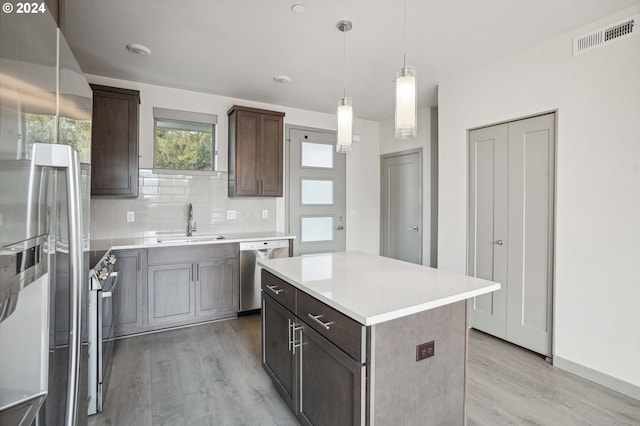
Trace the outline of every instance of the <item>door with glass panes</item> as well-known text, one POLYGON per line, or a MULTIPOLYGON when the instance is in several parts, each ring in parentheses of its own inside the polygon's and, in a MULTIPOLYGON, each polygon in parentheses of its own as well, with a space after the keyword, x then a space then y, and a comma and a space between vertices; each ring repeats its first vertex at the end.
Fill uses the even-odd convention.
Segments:
POLYGON ((346 156, 335 151, 336 137, 335 132, 294 128, 288 128, 289 151, 288 149, 289 179, 288 227, 289 233, 297 237, 294 246, 294 255, 344 251, 346 244, 346 156))

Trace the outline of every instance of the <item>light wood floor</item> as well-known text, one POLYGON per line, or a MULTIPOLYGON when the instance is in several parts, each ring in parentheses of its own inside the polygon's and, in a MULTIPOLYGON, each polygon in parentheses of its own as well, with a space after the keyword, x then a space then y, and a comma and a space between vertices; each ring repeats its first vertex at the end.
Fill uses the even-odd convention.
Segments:
MULTIPOLYGON (((298 425, 297 421, 280 398, 260 365, 260 317, 256 315, 122 340, 118 342, 104 413, 89 418, 89 426, 104 425, 132 426, 137 425, 298 425)), ((468 368, 468 392, 467 411, 468 425, 640 425, 640 402, 552 367, 542 357, 471 329, 468 368)))

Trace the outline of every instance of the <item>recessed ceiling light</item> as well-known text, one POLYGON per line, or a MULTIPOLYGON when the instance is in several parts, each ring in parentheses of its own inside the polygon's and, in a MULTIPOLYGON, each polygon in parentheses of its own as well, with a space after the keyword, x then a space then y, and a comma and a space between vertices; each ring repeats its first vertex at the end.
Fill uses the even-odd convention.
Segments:
POLYGON ((291 81, 291 77, 284 75, 280 75, 278 76, 274 76, 273 79, 275 82, 285 84, 290 82, 291 81))
POLYGON ((145 46, 138 44, 131 43, 126 45, 127 50, 131 53, 138 56, 146 56, 150 54, 151 54, 151 50, 145 46))
POLYGON ((304 12, 305 10, 305 6, 302 4, 294 4, 291 8, 292 12, 297 13, 299 14, 304 12))

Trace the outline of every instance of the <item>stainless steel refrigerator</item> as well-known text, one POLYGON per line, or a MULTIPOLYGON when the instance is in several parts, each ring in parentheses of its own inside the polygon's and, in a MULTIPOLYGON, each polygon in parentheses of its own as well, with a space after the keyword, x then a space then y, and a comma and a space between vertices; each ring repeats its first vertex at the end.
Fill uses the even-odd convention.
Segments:
POLYGON ((87 308, 90 198, 91 90, 53 18, 48 13, 28 14, 0 13, 0 424, 73 425, 87 423, 87 308))

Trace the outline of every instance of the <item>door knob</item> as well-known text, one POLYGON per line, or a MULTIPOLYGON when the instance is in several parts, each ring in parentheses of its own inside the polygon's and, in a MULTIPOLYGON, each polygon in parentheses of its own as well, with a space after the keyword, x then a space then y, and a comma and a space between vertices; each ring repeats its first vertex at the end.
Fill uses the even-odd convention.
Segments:
POLYGON ((503 245, 503 240, 497 240, 496 243, 498 245, 503 245))
POLYGON ((412 231, 417 232, 419 231, 419 227, 417 225, 412 227, 407 227, 406 230, 408 230, 412 231))
POLYGON ((343 230, 344 228, 344 226, 342 225, 338 225, 336 229, 339 230, 343 230))

